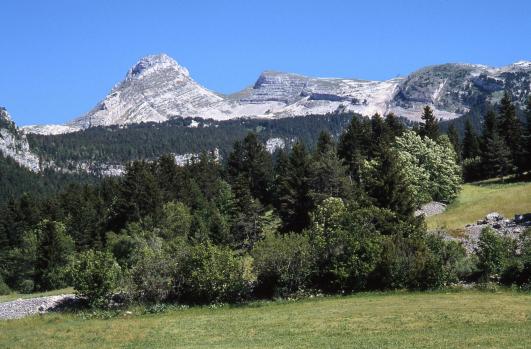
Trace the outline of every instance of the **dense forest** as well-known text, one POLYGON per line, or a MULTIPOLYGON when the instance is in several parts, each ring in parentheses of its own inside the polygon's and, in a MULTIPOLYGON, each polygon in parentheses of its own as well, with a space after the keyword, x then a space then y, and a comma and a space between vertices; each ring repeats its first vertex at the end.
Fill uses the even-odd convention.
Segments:
MULTIPOLYGON (((462 181, 460 161, 468 176, 471 166, 478 166, 482 175, 520 174, 529 169, 529 130, 516 117, 514 106, 506 95, 496 113, 489 111, 481 137, 468 129, 462 142, 454 129, 441 135, 440 126, 431 109, 426 106, 420 125, 408 130, 396 116, 351 117, 345 129, 336 137, 324 130, 308 145, 302 136, 293 142, 291 149, 279 150, 271 156, 255 129, 234 142, 223 163, 211 152, 203 152, 185 166, 177 166, 174 156, 164 155, 153 161, 133 161, 128 164, 124 176, 105 179, 95 184, 73 184, 56 194, 42 197, 26 194, 5 204, 0 211, 0 288, 1 292, 47 290, 72 285, 92 306, 105 305, 113 295, 130 302, 159 302, 174 301, 188 303, 236 302, 257 297, 273 297, 312 292, 340 293, 378 289, 432 289, 460 281, 491 280, 528 287, 531 270, 531 234, 523 234, 519 247, 486 229, 482 234, 477 252, 468 255, 460 244, 427 232, 423 217, 413 214, 420 205, 433 200, 451 202, 457 195, 462 181)), ((314 125, 308 128, 309 136, 319 132, 314 125)), ((93 130, 105 135, 108 130, 93 130)))
POLYGON ((309 146, 314 146, 320 131, 325 130, 336 138, 348 124, 354 114, 330 114, 328 115, 314 115, 276 119, 239 119, 224 121, 207 120, 203 119, 179 118, 162 123, 143 123, 124 126, 94 127, 80 132, 58 135, 27 135, 31 149, 41 156, 43 160, 53 160, 59 165, 68 165, 69 161, 91 161, 115 164, 122 164, 128 161, 142 159, 155 159, 165 154, 181 154, 192 153, 197 154, 203 151, 218 149, 222 158, 226 158, 230 152, 235 141, 243 139, 248 132, 254 132, 263 143, 270 138, 282 138, 289 147, 297 138, 309 146))

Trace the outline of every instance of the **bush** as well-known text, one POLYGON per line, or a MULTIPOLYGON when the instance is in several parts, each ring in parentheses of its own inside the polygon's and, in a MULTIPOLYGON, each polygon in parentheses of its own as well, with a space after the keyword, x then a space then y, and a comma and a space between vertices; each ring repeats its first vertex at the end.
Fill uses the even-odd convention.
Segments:
POLYGON ((312 216, 312 225, 309 232, 312 246, 315 250, 317 260, 316 264, 315 279, 317 286, 328 292, 360 290, 366 288, 368 277, 373 271, 377 264, 381 248, 381 236, 375 227, 372 216, 364 210, 348 209, 339 198, 328 198, 319 205, 312 216))
POLYGON ((430 249, 425 238, 415 236, 406 238, 399 236, 387 237, 383 243, 382 253, 377 267, 371 276, 371 284, 374 288, 385 289, 399 289, 403 288, 412 289, 430 289, 442 286, 445 282, 445 273, 443 260, 430 249))
POLYGON ((436 266, 437 270, 433 272, 438 275, 436 284, 440 286, 446 286, 452 283, 456 283, 468 272, 465 268, 468 260, 467 257, 466 252, 462 245, 455 241, 449 241, 440 236, 430 234, 427 237, 427 244, 434 257, 437 261, 436 266))
POLYGON ((120 267, 110 252, 89 250, 79 254, 72 264, 70 270, 74 289, 79 296, 85 297, 91 306, 106 306, 117 286, 121 275, 121 271, 120 267))
POLYGON ((35 290, 35 285, 33 280, 29 279, 23 279, 25 280, 21 280, 17 286, 17 289, 20 293, 25 294, 29 294, 34 292, 35 290))
POLYGON ((255 291, 256 294, 263 297, 281 296, 283 297, 304 289, 308 284, 314 262, 312 250, 307 236, 298 234, 280 235, 281 236, 271 234, 255 245, 251 253, 254 259, 254 269, 257 276, 257 285, 255 291))
POLYGON ((490 279, 498 279, 505 266, 507 258, 507 248, 503 238, 496 233, 492 228, 488 227, 483 229, 480 235, 476 253, 478 257, 478 267, 482 275, 482 281, 487 281, 490 279))
POLYGON ((233 251, 226 247, 219 247, 208 243, 192 246, 184 258, 180 276, 180 280, 175 281, 182 285, 183 294, 182 299, 187 302, 196 303, 235 302, 243 300, 251 293, 255 279, 252 269, 252 260, 248 257, 239 257, 233 251))
POLYGON ((508 261, 502 273, 500 282, 507 285, 515 284, 521 286, 531 283, 531 229, 529 229, 520 235, 520 248, 515 250, 513 255, 508 261))
POLYGON ((11 293, 11 291, 10 289, 4 281, 1 275, 0 278, 0 295, 6 295, 11 293))
POLYGON ((129 293, 132 298, 136 300, 154 303, 165 301, 175 296, 174 277, 179 262, 177 258, 160 248, 151 248, 147 247, 135 251, 135 261, 129 273, 129 293))

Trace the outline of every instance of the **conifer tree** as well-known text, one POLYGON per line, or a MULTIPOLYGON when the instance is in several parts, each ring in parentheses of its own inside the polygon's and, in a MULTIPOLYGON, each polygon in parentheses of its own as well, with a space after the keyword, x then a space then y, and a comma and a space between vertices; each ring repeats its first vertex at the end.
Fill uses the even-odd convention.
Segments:
POLYGON ((280 188, 279 187, 280 194, 278 211, 282 221, 282 230, 285 232, 300 232, 309 225, 310 221, 309 213, 314 207, 310 191, 311 188, 310 183, 311 173, 309 156, 303 143, 299 141, 293 146, 285 171, 278 180, 280 188))
POLYGON ((526 111, 526 125, 525 146, 526 146, 524 155, 526 160, 525 164, 525 168, 527 171, 531 171, 531 95, 529 95, 527 100, 526 111))
POLYGON ((270 155, 254 133, 249 133, 242 142, 235 143, 233 152, 229 156, 227 170, 231 184, 235 184, 237 178, 240 185, 242 182, 238 177, 244 174, 251 193, 255 198, 259 199, 262 204, 266 205, 270 203, 272 198, 271 187, 273 179, 273 172, 271 155, 270 155))
POLYGON ((161 213, 162 205, 161 194, 155 178, 153 174, 150 170, 150 165, 144 161, 135 161, 127 166, 125 175, 122 179, 117 200, 112 210, 109 226, 111 230, 118 231, 123 228, 127 223, 137 221, 149 215, 154 219, 161 213))
POLYGON ((475 158, 480 155, 479 141, 472 124, 470 120, 471 119, 467 119, 465 126, 463 142, 462 149, 462 159, 471 159, 475 158))
POLYGON ((375 161, 375 165, 371 172, 371 177, 367 179, 365 185, 370 196, 375 199, 377 206, 391 210, 404 217, 411 217, 415 209, 415 201, 412 193, 408 185, 398 161, 396 152, 392 149, 385 149, 381 154, 380 158, 375 161))
POLYGON ((429 106, 425 106, 421 118, 423 121, 420 126, 419 134, 423 137, 427 137, 436 140, 439 135, 439 127, 438 122, 433 113, 433 110, 429 106))
POLYGON ((393 138, 391 141, 396 137, 397 137, 401 136, 405 129, 405 127, 403 123, 398 119, 394 113, 388 113, 385 118, 385 123, 387 126, 388 131, 392 134, 393 138))
POLYGON ((35 232, 38 242, 36 253, 35 268, 35 285, 38 290, 49 290, 65 286, 65 276, 61 277, 59 269, 64 267, 68 262, 68 258, 74 251, 74 242, 71 237, 66 234, 64 225, 61 223, 45 220, 38 225, 35 232))
POLYGON ((501 178, 511 172, 513 168, 511 160, 511 154, 509 149, 506 145, 504 141, 496 131, 490 138, 485 139, 484 148, 482 155, 482 162, 483 172, 489 177, 497 177, 501 178))
POLYGON ((346 130, 341 136, 338 146, 338 154, 348 168, 350 176, 355 183, 360 183, 361 177, 361 169, 363 161, 368 158, 369 148, 372 141, 371 132, 371 127, 370 122, 365 119, 354 116, 346 130))
POLYGON ((347 169, 337 155, 334 144, 330 136, 327 132, 322 132, 319 138, 318 144, 311 163, 311 176, 310 180, 311 190, 311 195, 316 206, 325 199, 329 197, 338 197, 347 198, 352 194, 352 190, 349 179, 347 175, 347 169))
POLYGON ((506 91, 500 102, 498 120, 498 131, 508 148, 510 152, 513 163, 518 169, 519 171, 523 171, 525 159, 523 149, 522 126, 517 116, 515 107, 512 103, 509 93, 506 91))
POLYGON ((457 129, 453 123, 449 126, 448 131, 448 136, 449 140, 452 145, 457 156, 457 160, 460 160, 461 156, 461 146, 457 129))

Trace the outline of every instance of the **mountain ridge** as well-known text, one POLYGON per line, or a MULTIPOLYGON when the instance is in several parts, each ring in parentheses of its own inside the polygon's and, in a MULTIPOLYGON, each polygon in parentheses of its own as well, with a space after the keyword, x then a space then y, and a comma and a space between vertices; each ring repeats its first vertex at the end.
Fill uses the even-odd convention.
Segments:
POLYGON ((523 102, 523 98, 528 95, 531 88, 531 61, 520 61, 498 68, 478 64, 450 63, 424 67, 406 76, 382 81, 338 78, 309 77, 304 75, 267 70, 263 71, 252 85, 236 93, 225 95, 209 90, 192 79, 188 70, 166 54, 145 56, 129 69, 124 79, 113 87, 107 96, 86 114, 64 125, 53 125, 27 126, 23 128, 26 132, 46 134, 73 132, 95 126, 123 125, 144 122, 163 122, 176 117, 198 117, 206 119, 225 120, 243 117, 264 118, 275 118, 339 112, 352 112, 369 116, 391 112, 412 120, 418 120, 423 105, 430 105, 440 119, 453 119, 467 112, 479 101, 494 101, 499 98, 500 91, 508 89, 515 95, 516 103, 523 102))

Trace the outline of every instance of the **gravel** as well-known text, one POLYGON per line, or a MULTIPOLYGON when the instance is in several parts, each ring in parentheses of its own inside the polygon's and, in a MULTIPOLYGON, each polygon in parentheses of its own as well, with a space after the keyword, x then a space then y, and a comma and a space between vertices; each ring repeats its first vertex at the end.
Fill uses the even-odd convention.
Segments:
POLYGON ((423 216, 428 217, 435 215, 443 213, 446 209, 446 205, 445 204, 440 202, 432 201, 421 206, 421 208, 416 211, 415 212, 415 216, 425 215, 423 216))
POLYGON ((53 310, 65 303, 71 302, 75 299, 75 295, 71 294, 62 294, 64 295, 51 296, 16 300, 3 303, 0 303, 0 320, 17 319, 32 315, 45 313, 53 310))

